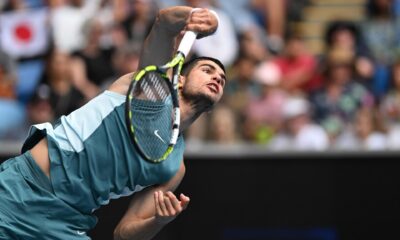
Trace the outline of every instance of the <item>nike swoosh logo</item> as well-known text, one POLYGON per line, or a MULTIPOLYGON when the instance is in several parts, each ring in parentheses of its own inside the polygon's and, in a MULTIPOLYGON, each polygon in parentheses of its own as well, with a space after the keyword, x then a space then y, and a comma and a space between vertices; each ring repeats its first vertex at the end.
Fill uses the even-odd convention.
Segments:
POLYGON ((159 130, 155 130, 154 133, 154 135, 158 138, 165 144, 166 143, 158 133, 159 130))
POLYGON ((77 231, 77 234, 80 235, 85 235, 87 233, 83 231, 77 231))

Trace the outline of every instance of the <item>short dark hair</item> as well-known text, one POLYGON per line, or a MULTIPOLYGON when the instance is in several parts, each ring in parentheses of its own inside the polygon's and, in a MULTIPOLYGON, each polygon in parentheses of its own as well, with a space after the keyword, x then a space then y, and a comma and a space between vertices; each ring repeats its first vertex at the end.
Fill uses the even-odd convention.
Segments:
POLYGON ((198 61, 207 60, 213 61, 215 63, 226 73, 225 67, 218 59, 210 57, 204 56, 199 56, 201 57, 196 57, 191 59, 187 62, 183 64, 182 71, 181 70, 182 75, 185 75, 189 73, 193 67, 198 61))

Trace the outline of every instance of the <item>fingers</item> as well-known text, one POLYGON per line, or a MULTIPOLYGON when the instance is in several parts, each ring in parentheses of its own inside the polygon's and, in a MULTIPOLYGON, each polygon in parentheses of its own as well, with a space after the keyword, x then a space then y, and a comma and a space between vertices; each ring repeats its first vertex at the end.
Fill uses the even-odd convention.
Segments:
POLYGON ((218 25, 218 21, 215 15, 212 13, 207 9, 199 9, 197 10, 192 12, 187 22, 186 29, 187 30, 193 31, 198 33, 202 36, 206 36, 216 31, 218 25))
POLYGON ((183 210, 186 209, 190 201, 190 198, 186 196, 182 193, 180 195, 180 201, 181 199, 180 203, 183 210))
POLYGON ((159 215, 163 216, 167 216, 169 215, 166 204, 164 194, 163 195, 162 191, 158 191, 158 197, 159 207, 161 211, 160 213, 162 213, 159 215))
POLYGON ((190 200, 188 197, 182 194, 180 196, 180 200, 178 200, 176 196, 171 192, 169 191, 165 193, 161 191, 157 191, 154 193, 154 197, 156 212, 157 215, 163 217, 174 217, 181 213, 187 206, 190 200))
POLYGON ((162 216, 163 215, 164 215, 163 209, 162 211, 160 204, 159 195, 160 194, 159 191, 155 191, 157 192, 154 192, 154 198, 156 210, 156 215, 162 216))

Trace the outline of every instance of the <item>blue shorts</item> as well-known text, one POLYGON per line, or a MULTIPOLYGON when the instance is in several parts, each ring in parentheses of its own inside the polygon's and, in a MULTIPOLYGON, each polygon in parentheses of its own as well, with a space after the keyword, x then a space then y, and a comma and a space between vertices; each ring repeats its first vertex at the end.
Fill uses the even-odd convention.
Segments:
POLYGON ((49 179, 39 167, 33 159, 29 151, 17 157, 9 159, 0 165, 0 239, 44 240, 49 239, 77 240, 90 239, 85 233, 96 224, 94 222, 87 222, 88 216, 83 215, 78 211, 60 199, 55 195, 49 179))

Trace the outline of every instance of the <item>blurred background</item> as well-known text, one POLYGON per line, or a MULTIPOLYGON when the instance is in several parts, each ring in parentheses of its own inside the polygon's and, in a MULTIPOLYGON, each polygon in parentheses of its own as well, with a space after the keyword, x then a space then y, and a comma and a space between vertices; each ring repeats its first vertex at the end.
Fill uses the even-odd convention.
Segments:
MULTIPOLYGON (((220 59, 227 67, 227 82, 222 102, 211 111, 199 118, 185 134, 187 149, 185 155, 188 166, 187 176, 179 190, 193 197, 192 207, 177 220, 159 234, 158 239, 270 239, 278 240, 307 239, 399 239, 396 224, 400 224, 399 165, 396 160, 400 155, 400 0, 0 0, 0 160, 17 155, 31 125, 36 123, 51 122, 81 106, 105 89, 121 75, 136 70, 142 43, 149 31, 159 9, 175 5, 212 8, 220 15, 220 26, 215 34, 210 37, 196 41, 190 56, 208 55, 220 59)), ((118 200, 109 207, 99 211, 100 224, 92 233, 93 239, 112 239, 112 230, 127 205, 127 200, 118 200)))

